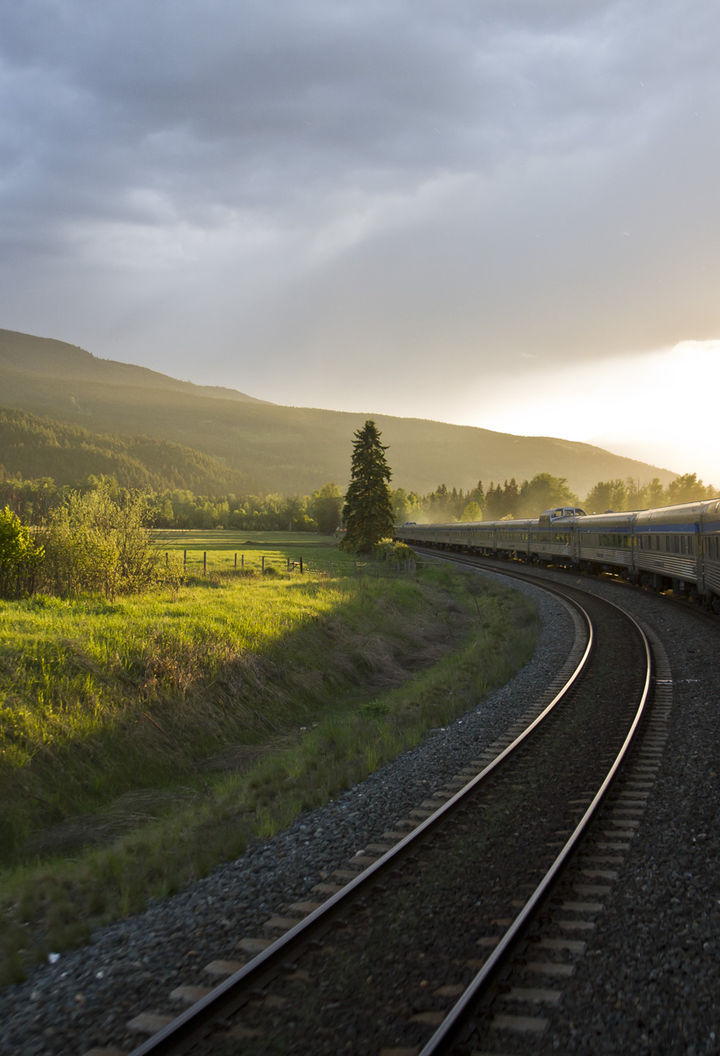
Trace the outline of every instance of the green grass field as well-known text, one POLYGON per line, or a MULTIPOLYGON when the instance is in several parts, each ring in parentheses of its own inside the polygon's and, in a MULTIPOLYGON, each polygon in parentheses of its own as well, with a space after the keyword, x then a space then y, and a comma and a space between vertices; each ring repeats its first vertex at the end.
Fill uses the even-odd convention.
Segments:
POLYGON ((335 537, 297 532, 258 532, 242 530, 153 530, 152 535, 153 543, 159 550, 184 560, 186 571, 201 574, 205 565, 208 573, 234 571, 262 572, 263 566, 279 571, 287 570, 288 561, 298 563, 302 557, 304 568, 341 575, 353 573, 357 569, 367 568, 368 562, 339 550, 335 537))
MULTIPOLYGON (((531 656, 536 631, 534 613, 520 596, 443 567, 390 576, 359 569, 326 539, 259 537, 245 553, 276 555, 278 572, 190 574, 180 587, 115 600, 36 598, 0 604, 0 952, 4 981, 20 977, 31 960, 81 940, 92 926, 141 908, 149 897, 162 897, 241 852, 249 842, 278 831, 304 810, 324 802, 422 738, 428 730, 466 712, 531 656), (285 571, 297 546, 332 562, 334 571, 285 571)), ((233 533, 171 533, 187 550, 234 553, 233 533)))

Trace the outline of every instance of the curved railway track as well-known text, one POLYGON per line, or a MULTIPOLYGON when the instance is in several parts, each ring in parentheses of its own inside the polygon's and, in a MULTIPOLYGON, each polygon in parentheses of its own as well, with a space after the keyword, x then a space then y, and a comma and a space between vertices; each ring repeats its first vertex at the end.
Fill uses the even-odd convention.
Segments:
MULTIPOLYGON (((621 762, 641 718, 652 682, 650 648, 642 631, 633 619, 601 599, 584 597, 586 612, 571 600, 584 641, 562 687, 553 687, 552 699, 539 701, 529 716, 469 768, 386 833, 383 842, 364 849, 315 894, 325 902, 290 907, 268 926, 287 929, 276 941, 258 940, 267 947, 133 1051, 133 1056, 181 1052, 304 1053, 448 1053, 479 1021, 478 1001, 486 994, 571 854, 582 839, 621 762), (292 914, 307 913, 294 924, 292 914)), ((568 599, 574 590, 551 588, 568 599)))

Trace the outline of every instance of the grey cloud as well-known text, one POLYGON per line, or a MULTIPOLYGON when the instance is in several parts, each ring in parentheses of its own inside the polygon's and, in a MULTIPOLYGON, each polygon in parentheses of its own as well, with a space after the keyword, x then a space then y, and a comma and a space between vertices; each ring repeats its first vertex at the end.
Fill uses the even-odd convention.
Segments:
MULTIPOLYGON (((406 178, 408 170, 435 171, 444 167, 480 166, 511 137, 531 145, 543 110, 545 120, 555 124, 577 105, 572 92, 562 90, 560 73, 544 70, 544 89, 537 88, 548 58, 561 65, 571 60, 555 37, 535 37, 526 26, 521 32, 482 17, 483 5, 390 4, 370 6, 337 3, 272 5, 162 4, 55 5, 44 34, 39 33, 38 5, 31 1, 16 8, 16 31, 5 36, 5 55, 26 74, 46 78, 45 100, 40 82, 36 107, 23 118, 49 146, 54 138, 47 117, 56 125, 55 157, 83 159, 93 151, 105 180, 149 177, 168 182, 162 168, 176 160, 162 150, 170 132, 193 144, 185 161, 194 176, 214 164, 227 165, 241 153, 250 171, 263 170, 277 199, 292 190, 280 185, 279 164, 305 178, 310 171, 319 190, 331 180, 350 181, 368 169, 381 168, 406 178)), ((215 191, 232 199, 243 195, 243 180, 215 191)))
POLYGON ((402 376, 409 349, 427 363, 441 351, 457 365, 507 362, 530 352, 550 361, 604 355, 710 333, 717 324, 717 175, 718 79, 714 50, 720 19, 714 6, 619 0, 595 3, 488 0, 263 3, 180 0, 176 2, 25 0, 0 14, 0 82, 5 102, 0 119, 0 236, 6 307, 24 305, 40 317, 17 327, 51 332, 55 320, 79 330, 70 340, 107 340, 107 354, 120 355, 121 341, 157 356, 182 354, 189 290, 196 315, 208 314, 219 367, 240 333, 244 343, 280 360, 290 347, 319 367, 342 348, 402 376))

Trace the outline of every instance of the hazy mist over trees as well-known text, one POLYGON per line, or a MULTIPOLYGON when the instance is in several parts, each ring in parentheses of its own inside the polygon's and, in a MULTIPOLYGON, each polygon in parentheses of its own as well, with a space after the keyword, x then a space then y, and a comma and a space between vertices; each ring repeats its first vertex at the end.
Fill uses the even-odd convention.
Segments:
MULTIPOLYGON (((75 490, 85 492, 107 487, 115 502, 131 494, 140 496, 147 526, 165 529, 216 529, 320 531, 328 535, 339 527, 343 497, 339 487, 330 481, 309 495, 284 496, 274 493, 262 495, 229 493, 222 496, 200 496, 186 489, 134 490, 121 487, 113 478, 91 477, 77 488, 57 485, 50 477, 27 479, 6 476, 0 470, 0 510, 6 506, 28 525, 47 525, 53 511, 75 490)), ((500 484, 478 482, 475 488, 466 491, 441 484, 432 492, 422 495, 399 487, 391 491, 394 522, 416 521, 425 523, 535 517, 544 509, 559 505, 580 505, 588 514, 650 508, 720 496, 719 490, 705 485, 694 473, 678 477, 665 488, 656 480, 643 487, 630 479, 598 482, 585 497, 573 494, 563 479, 540 473, 531 480, 518 483, 513 478, 500 484)))

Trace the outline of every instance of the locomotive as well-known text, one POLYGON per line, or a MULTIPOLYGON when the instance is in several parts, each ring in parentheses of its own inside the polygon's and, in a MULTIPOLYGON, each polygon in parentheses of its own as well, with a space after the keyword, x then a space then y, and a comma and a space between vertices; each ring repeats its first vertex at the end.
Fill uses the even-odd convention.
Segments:
POLYGON ((556 565, 595 572, 607 572, 662 592, 667 590, 695 597, 720 614, 720 498, 640 511, 588 515, 579 507, 556 507, 530 519, 438 524, 417 524, 409 522, 395 528, 395 537, 406 544, 458 551, 484 556, 501 557, 537 564, 556 565))

